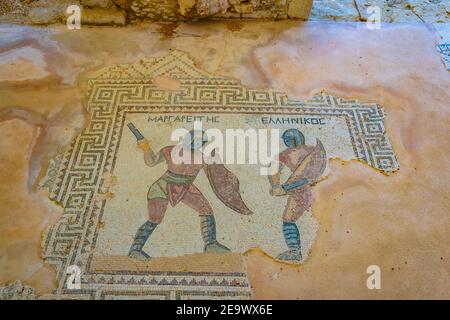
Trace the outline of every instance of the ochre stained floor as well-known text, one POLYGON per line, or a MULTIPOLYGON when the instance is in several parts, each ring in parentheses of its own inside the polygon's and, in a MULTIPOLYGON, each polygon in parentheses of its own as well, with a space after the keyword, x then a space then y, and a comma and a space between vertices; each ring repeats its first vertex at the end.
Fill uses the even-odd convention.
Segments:
POLYGON ((291 266, 277 262, 254 249, 246 254, 247 271, 256 298, 294 299, 325 298, 450 298, 450 203, 449 192, 450 170, 450 76, 435 48, 437 37, 426 25, 382 25, 381 30, 368 30, 363 23, 286 22, 216 22, 165 26, 148 24, 118 28, 84 28, 78 31, 70 31, 63 27, 37 28, 0 25, 0 113, 3 121, 0 126, 0 285, 19 279, 24 283, 35 287, 39 295, 50 292, 55 285, 55 273, 41 261, 41 233, 58 218, 63 210, 48 199, 44 191, 32 192, 34 179, 39 178, 49 159, 60 146, 67 145, 85 122, 83 107, 86 89, 82 78, 94 69, 121 63, 132 63, 142 58, 164 56, 171 48, 187 52, 200 68, 212 74, 236 78, 249 87, 285 91, 292 98, 305 99, 323 90, 336 96, 377 102, 385 108, 387 132, 400 164, 400 170, 391 176, 385 176, 358 162, 331 161, 330 175, 314 189, 313 212, 319 223, 319 230, 309 258, 302 266, 291 266), (382 290, 367 290, 367 266, 376 264, 382 268, 382 290))

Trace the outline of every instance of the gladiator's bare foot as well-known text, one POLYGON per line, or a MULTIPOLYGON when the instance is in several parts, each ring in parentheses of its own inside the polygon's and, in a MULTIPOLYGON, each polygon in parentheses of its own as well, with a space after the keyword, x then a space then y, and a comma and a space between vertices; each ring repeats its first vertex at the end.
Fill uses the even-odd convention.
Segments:
POLYGON ((278 260, 289 261, 301 261, 302 257, 300 249, 290 249, 278 255, 277 258, 278 260))
POLYGON ((143 251, 139 251, 135 250, 129 253, 129 257, 133 259, 135 259, 141 261, 148 261, 152 258, 150 256, 143 251))
POLYGON ((205 246, 204 252, 209 253, 226 253, 231 252, 231 250, 225 246, 216 241, 215 241, 205 246))

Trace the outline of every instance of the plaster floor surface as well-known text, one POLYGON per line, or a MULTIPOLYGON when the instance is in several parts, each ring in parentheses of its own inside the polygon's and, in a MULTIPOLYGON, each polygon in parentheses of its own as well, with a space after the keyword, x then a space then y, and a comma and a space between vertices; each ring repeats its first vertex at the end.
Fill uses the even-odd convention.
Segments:
MULTIPOLYGON (((193 24, 144 24, 118 28, 109 27, 68 30, 61 25, 44 28, 0 25, 0 234, 0 285, 17 280, 36 289, 37 296, 49 293, 56 287, 55 270, 43 262, 41 244, 43 231, 57 220, 64 210, 49 199, 45 190, 38 188, 37 183, 48 168, 50 159, 62 146, 66 146, 86 124, 86 78, 89 73, 102 68, 166 55, 174 49, 187 53, 199 68, 214 76, 230 77, 253 89, 285 91, 291 99, 308 99, 322 91, 338 97, 379 103, 386 111, 385 128, 400 166, 399 170, 387 176, 358 161, 330 160, 328 177, 314 188, 313 213, 318 223, 317 236, 306 261, 298 266, 276 261, 258 249, 248 250, 244 259, 254 298, 267 299, 367 298, 378 299, 450 298, 450 203, 449 192, 450 170, 450 76, 435 47, 439 40, 430 26, 423 24, 382 24, 380 30, 369 30, 364 23, 284 22, 208 22, 193 24), (369 290, 366 285, 368 265, 380 265, 382 290, 369 290)), ((169 88, 175 84, 165 79, 159 85, 169 88)))

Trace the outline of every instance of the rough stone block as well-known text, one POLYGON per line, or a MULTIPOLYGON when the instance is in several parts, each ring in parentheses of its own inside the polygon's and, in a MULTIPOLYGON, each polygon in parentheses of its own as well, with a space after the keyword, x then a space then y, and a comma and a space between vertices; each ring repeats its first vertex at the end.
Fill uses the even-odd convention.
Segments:
POLYGON ((133 0, 113 0, 114 4, 119 7, 123 9, 128 10, 130 8, 132 1, 133 0))
POLYGON ((82 0, 81 2, 83 6, 83 7, 94 8, 112 8, 114 5, 111 0, 82 0))
POLYGON ((234 5, 234 8, 237 13, 252 13, 254 10, 254 8, 252 4, 250 3, 242 3, 240 4, 234 5))
POLYGON ((342 0, 338 1, 322 0, 315 0, 312 9, 310 17, 313 20, 326 20, 349 21, 359 21, 359 16, 358 11, 355 6, 353 0, 342 0))
POLYGON ((312 7, 313 1, 314 0, 291 0, 289 3, 288 7, 288 11, 287 13, 290 18, 305 19, 307 19, 310 13, 312 7))
POLYGON ((276 19, 277 15, 277 12, 272 11, 268 10, 259 10, 261 11, 257 11, 250 13, 243 13, 241 16, 246 19, 276 19))
POLYGON ((29 22, 32 24, 39 25, 45 25, 55 23, 61 18, 62 12, 59 8, 49 7, 36 7, 30 9, 28 15, 29 22))
POLYGON ((84 8, 82 12, 81 19, 81 24, 88 25, 116 25, 121 26, 126 25, 126 19, 125 15, 122 11, 114 9, 88 9, 84 8))

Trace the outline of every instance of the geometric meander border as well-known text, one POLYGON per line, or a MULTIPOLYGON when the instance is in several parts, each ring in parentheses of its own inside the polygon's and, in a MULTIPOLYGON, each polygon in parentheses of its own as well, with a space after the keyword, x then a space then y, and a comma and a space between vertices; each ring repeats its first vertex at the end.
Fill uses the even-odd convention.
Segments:
POLYGON ((344 117, 347 123, 356 158, 387 174, 398 170, 399 165, 385 132, 383 108, 376 104, 341 99, 321 93, 309 101, 291 101, 281 92, 248 89, 235 80, 211 76, 196 68, 191 59, 183 52, 174 51, 162 59, 143 60, 135 64, 120 65, 98 71, 89 79, 88 106, 90 120, 87 126, 52 166, 50 195, 51 199, 61 204, 65 211, 57 223, 48 229, 43 240, 43 255, 46 262, 56 266, 58 286, 54 293, 56 297, 103 299, 132 297, 137 298, 173 299, 192 298, 252 298, 246 273, 169 273, 165 272, 133 273, 93 273, 89 268, 91 254, 95 245, 97 231, 106 200, 96 201, 96 197, 104 188, 103 173, 112 171, 117 147, 125 113, 129 112, 206 113, 277 113, 303 115, 320 115, 344 117), (67 279, 66 267, 77 264, 82 270, 82 290, 68 290, 64 287, 67 279), (175 91, 163 90, 152 84, 151 78, 161 75, 167 75, 180 81, 180 89, 175 91))

